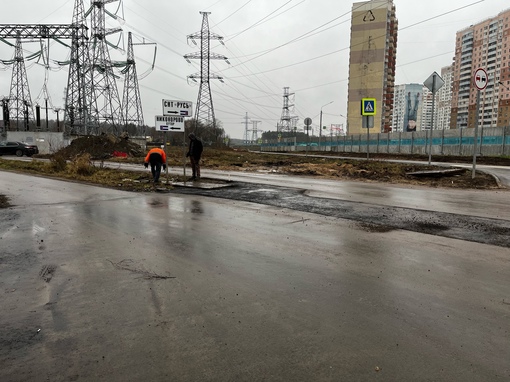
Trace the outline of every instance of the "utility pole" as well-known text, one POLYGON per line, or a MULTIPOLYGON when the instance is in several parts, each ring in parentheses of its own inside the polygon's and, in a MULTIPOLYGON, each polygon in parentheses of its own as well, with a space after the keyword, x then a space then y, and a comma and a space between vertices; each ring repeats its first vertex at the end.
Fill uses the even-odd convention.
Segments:
POLYGON ((107 3, 111 3, 118 0, 96 0, 91 3, 92 7, 91 14, 91 39, 90 46, 92 47, 91 56, 92 68, 93 98, 97 103, 97 110, 93 114, 98 121, 108 123, 107 128, 110 132, 119 133, 122 122, 121 103, 107 43, 106 37, 114 33, 120 32, 122 28, 106 29, 106 11, 105 7, 107 3))
POLYGON ((291 121, 293 118, 290 114, 290 109, 294 107, 294 105, 290 104, 290 100, 295 94, 289 92, 289 87, 284 87, 283 104, 282 112, 280 122, 278 126, 278 132, 291 132, 291 121))
POLYGON ((21 41, 21 34, 19 30, 17 33, 14 63, 12 75, 9 100, 10 120, 16 122, 16 131, 20 131, 20 124, 25 132, 29 130, 29 123, 34 120, 34 115, 27 76, 21 41))
POLYGON ((201 31, 187 36, 187 39, 192 41, 196 45, 195 39, 201 39, 201 51, 183 56, 190 64, 192 59, 200 59, 200 72, 187 77, 196 83, 197 79, 201 80, 195 113, 195 133, 197 133, 198 126, 198 122, 202 123, 205 128, 216 128, 216 123, 210 85, 210 79, 217 79, 223 82, 223 78, 210 72, 210 59, 219 59, 224 60, 229 64, 227 57, 210 52, 210 44, 211 40, 217 40, 223 45, 223 37, 211 32, 209 29, 208 16, 211 12, 200 12, 203 17, 201 31))
POLYGON ((92 111, 97 109, 96 99, 93 94, 92 69, 89 51, 89 38, 87 34, 87 25, 83 2, 83 0, 75 0, 72 22, 73 27, 71 41, 71 54, 69 68, 68 82, 66 90, 64 109, 64 130, 65 134, 88 134, 98 131, 97 118, 92 121, 91 116, 92 111))
POLYGON ((320 117, 319 130, 320 128, 319 137, 319 151, 321 151, 321 146, 322 128, 322 120, 323 110, 322 112, 323 107, 324 107, 334 102, 335 101, 331 101, 325 104, 326 105, 321 106, 320 113, 320 117))
POLYGON ((261 123, 261 121, 258 121, 252 120, 252 126, 253 124, 252 131, 252 139, 251 137, 252 144, 254 143, 256 144, 258 140, 258 131, 257 127, 258 123, 261 123))
POLYGON ((125 130, 127 130, 129 124, 135 125, 136 129, 136 136, 145 135, 142 130, 144 125, 142 106, 138 81, 131 32, 128 32, 128 47, 127 66, 125 70, 125 75, 123 99, 123 121, 125 130))
POLYGON ((244 121, 245 130, 243 139, 244 143, 244 145, 248 145, 249 137, 248 121, 249 122, 248 114, 246 111, 244 121))
MULTIPOLYGON (((72 39, 86 30, 86 26, 75 24, 70 25, 66 24, 51 24, 46 25, 36 24, 0 24, 0 39, 4 40, 8 38, 16 38, 16 45, 8 44, 16 47, 10 96, 9 98, 8 109, 16 111, 11 116, 10 120, 16 118, 16 130, 19 130, 19 126, 22 120, 26 130, 28 127, 29 120, 33 120, 34 116, 26 72, 21 44, 21 39, 34 39, 51 38, 56 40, 61 39, 72 39)), ((76 103, 67 103, 66 107, 72 108, 81 109, 78 98, 76 103)), ((71 46, 71 56, 74 50, 71 46)))
MULTIPOLYGON (((21 39, 71 39, 71 48, 68 81, 66 89, 64 108, 64 131, 66 135, 98 134, 100 125, 104 126, 107 132, 118 133, 125 119, 113 70, 114 66, 110 58, 106 37, 114 33, 121 32, 121 28, 106 28, 106 15, 117 17, 106 10, 104 6, 120 0, 93 0, 88 12, 84 11, 83 0, 75 0, 72 24, 0 24, 0 40, 5 42, 5 38, 16 38, 16 51, 13 69, 13 76, 7 111, 11 110, 11 120, 16 119, 16 129, 18 131, 22 120, 26 130, 34 116, 21 46, 21 39), (91 32, 89 41, 87 21, 90 14, 91 20, 91 32)), ((135 92, 131 84, 136 83, 134 68, 134 56, 129 56, 124 73, 128 73, 128 99, 134 91, 133 101, 128 101, 127 105, 137 104, 140 94, 135 92)), ((51 99, 46 97, 50 104, 46 109, 52 106, 51 99)))

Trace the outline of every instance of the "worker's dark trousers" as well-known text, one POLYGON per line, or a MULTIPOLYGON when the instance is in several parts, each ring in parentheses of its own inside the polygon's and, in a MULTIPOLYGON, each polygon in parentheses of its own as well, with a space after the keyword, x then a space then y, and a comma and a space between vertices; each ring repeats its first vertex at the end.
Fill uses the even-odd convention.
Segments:
POLYGON ((197 159, 191 156, 190 157, 190 162, 192 170, 192 176, 200 178, 200 158, 197 159))
POLYGON ((162 163, 158 162, 150 162, 151 168, 151 172, 155 183, 159 182, 159 178, 161 173, 162 163))

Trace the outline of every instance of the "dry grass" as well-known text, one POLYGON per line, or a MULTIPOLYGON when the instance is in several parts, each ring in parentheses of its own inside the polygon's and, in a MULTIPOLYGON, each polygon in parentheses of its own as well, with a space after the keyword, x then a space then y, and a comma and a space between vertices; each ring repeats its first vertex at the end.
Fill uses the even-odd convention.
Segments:
MULTIPOLYGON (((86 154, 76 158, 70 162, 64 162, 65 166, 53 161, 47 162, 43 162, 35 160, 27 162, 23 161, 16 161, 0 159, 0 169, 51 177, 68 180, 84 182, 86 183, 137 192, 151 191, 155 188, 150 182, 151 178, 150 173, 143 173, 98 167, 93 165, 89 156, 86 154)), ((171 186, 160 185, 159 187, 166 187, 171 188, 171 186)))
MULTIPOLYGON (((437 178, 415 178, 406 174, 411 172, 440 169, 439 167, 397 163, 372 160, 363 160, 328 158, 320 158, 309 156, 292 156, 280 154, 257 153, 239 150, 220 150, 205 148, 202 160, 202 168, 229 171, 256 171, 328 178, 342 180, 353 180, 371 182, 384 182, 398 184, 408 184, 435 187, 475 189, 497 189, 498 185, 492 176, 479 173, 473 181, 470 170, 456 176, 437 178)), ((49 162, 32 161, 26 162, 4 160, 0 159, 0 168, 84 182, 131 191, 150 191, 154 189, 150 183, 151 177, 149 171, 144 173, 105 168, 94 165, 89 154, 85 153, 76 156, 70 161, 66 161, 64 156, 54 155, 49 162)), ((168 147, 168 165, 174 167, 179 167, 188 162, 184 157, 183 147, 168 147)), ((119 163, 143 163, 144 156, 140 157, 117 159, 119 163)), ((171 181, 183 181, 178 176, 171 181)))
MULTIPOLYGON (((221 150, 205 150, 201 164, 205 168, 229 171, 260 171, 302 176, 310 176, 344 180, 352 180, 372 182, 383 182, 397 184, 407 184, 434 187, 478 189, 498 189, 498 184, 492 176, 479 173, 475 179, 471 179, 471 173, 467 171, 458 175, 439 178, 432 177, 428 178, 416 178, 406 174, 412 172, 445 169, 441 167, 415 164, 396 163, 376 160, 325 158, 301 155, 296 156, 281 154, 256 153, 247 151, 221 150)), ((182 164, 182 152, 169 150, 169 160, 174 161, 175 165, 182 164)))

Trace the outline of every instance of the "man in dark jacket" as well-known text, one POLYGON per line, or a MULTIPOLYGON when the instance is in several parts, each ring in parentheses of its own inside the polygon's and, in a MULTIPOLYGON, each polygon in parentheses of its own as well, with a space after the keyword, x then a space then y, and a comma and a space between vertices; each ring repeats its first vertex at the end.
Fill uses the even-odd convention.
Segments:
POLYGON ((161 171, 161 168, 166 169, 166 162, 167 160, 165 152, 160 148, 154 148, 150 150, 145 158, 144 163, 145 168, 148 168, 149 162, 151 166, 151 172, 153 177, 154 183, 158 183, 161 171))
POLYGON ((200 160, 203 149, 203 145, 200 139, 197 138, 194 133, 190 133, 188 137, 189 137, 190 141, 189 145, 189 149, 186 156, 190 158, 190 162, 192 170, 192 176, 189 180, 196 180, 200 179, 200 160))

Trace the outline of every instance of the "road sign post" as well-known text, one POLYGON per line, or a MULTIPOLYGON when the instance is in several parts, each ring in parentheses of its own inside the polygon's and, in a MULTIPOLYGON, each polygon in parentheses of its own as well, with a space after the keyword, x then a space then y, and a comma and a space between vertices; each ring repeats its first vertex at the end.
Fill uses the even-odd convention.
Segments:
POLYGON ((374 124, 374 117, 376 114, 376 98, 362 98, 361 103, 362 127, 363 128, 367 128, 367 161, 369 158, 369 134, 370 128, 373 128, 374 124))
MULTIPOLYGON (((165 134, 163 134, 164 140, 164 148, 165 156, 168 158, 167 140, 167 135, 165 134)), ((167 160, 165 164, 166 164, 165 175, 166 180, 166 184, 167 186, 169 182, 169 178, 168 159, 167 160)))
POLYGON ((479 118, 479 114, 481 91, 485 90, 487 86, 488 82, 488 77, 486 72, 483 68, 479 68, 475 71, 473 79, 475 87, 477 88, 476 110, 475 117, 475 128, 473 148, 473 160, 472 175, 472 179, 474 179, 476 174, 476 158, 477 152, 478 132, 479 118))
POLYGON ((432 144, 433 134, 434 121, 435 101, 435 95, 438 90, 445 84, 444 80, 435 72, 430 75, 427 80, 425 80, 424 84, 432 93, 432 106, 430 130, 429 139, 429 166, 431 163, 432 144))
MULTIPOLYGON (((162 106, 163 116, 156 116, 156 131, 169 132, 183 132, 183 145, 184 149, 183 158, 183 171, 184 179, 186 176, 186 159, 185 154, 186 150, 185 145, 185 124, 184 118, 192 116, 192 107, 193 103, 191 101, 173 100, 168 100, 162 99, 162 106)), ((164 136, 165 153, 167 153, 167 138, 165 133, 164 136)), ((168 182, 168 165, 166 170, 167 184, 168 182)))

